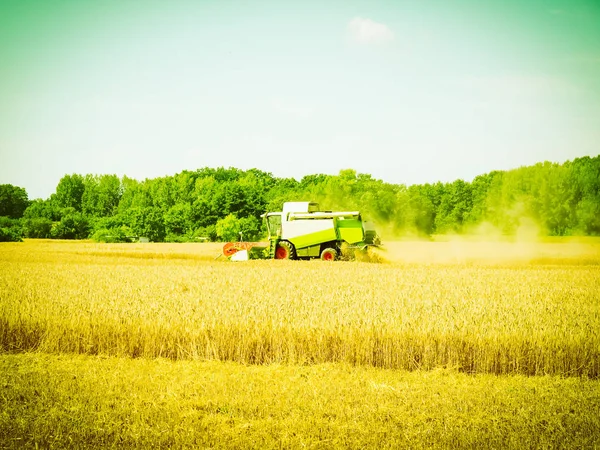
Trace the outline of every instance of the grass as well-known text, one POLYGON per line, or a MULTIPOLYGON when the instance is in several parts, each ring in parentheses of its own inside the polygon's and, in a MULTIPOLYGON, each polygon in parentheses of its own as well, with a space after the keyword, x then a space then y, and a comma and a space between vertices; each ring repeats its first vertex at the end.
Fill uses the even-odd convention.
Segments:
POLYGON ((469 376, 450 370, 405 372, 336 364, 327 364, 302 367, 282 365, 245 366, 234 363, 90 357, 78 355, 21 354, 0 356, 0 440, 3 448, 41 447, 72 448, 390 448, 596 448, 600 443, 600 382, 576 378, 477 375, 469 376))

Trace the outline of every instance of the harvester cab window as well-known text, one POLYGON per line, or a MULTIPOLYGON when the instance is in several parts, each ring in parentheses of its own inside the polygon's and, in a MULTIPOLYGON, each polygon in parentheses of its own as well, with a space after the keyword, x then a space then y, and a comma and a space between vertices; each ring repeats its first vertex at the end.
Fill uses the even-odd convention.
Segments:
POLYGON ((269 235, 272 236, 279 236, 281 233, 281 215, 279 214, 273 214, 275 215, 271 215, 267 216, 267 220, 269 231, 269 235))

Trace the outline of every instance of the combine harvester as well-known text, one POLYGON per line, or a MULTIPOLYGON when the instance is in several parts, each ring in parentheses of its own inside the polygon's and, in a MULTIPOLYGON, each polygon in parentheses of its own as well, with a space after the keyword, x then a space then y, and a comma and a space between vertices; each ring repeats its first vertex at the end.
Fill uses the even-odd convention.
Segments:
POLYGON ((317 203, 309 202, 285 202, 282 212, 271 212, 263 215, 267 226, 268 236, 268 242, 231 242, 224 245, 222 254, 233 260, 262 259, 309 259, 318 258, 328 261, 339 259, 343 255, 352 254, 356 251, 365 251, 371 246, 379 246, 380 240, 372 224, 362 221, 361 214, 357 211, 346 212, 320 211, 317 203))

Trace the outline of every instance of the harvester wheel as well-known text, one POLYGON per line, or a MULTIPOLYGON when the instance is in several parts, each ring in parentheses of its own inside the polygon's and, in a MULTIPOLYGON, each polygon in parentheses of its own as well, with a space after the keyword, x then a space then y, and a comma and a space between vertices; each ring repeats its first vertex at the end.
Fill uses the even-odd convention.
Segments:
POLYGON ((320 259, 324 261, 333 261, 337 259, 338 255, 336 250, 332 248, 326 248, 321 252, 320 259))
POLYGON ((282 241, 278 243, 275 252, 275 259, 295 259, 295 250, 294 245, 287 241, 282 241))

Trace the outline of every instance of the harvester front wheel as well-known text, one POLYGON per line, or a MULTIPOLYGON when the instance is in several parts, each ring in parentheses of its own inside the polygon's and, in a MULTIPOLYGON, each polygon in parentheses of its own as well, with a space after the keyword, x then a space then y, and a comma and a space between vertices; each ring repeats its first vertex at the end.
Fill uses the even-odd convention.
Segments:
POLYGON ((294 246, 290 242, 286 241, 279 242, 275 251, 275 259, 295 259, 295 250, 294 246))
POLYGON ((321 252, 320 259, 324 261, 334 261, 337 259, 338 255, 336 250, 332 248, 326 248, 321 252))

